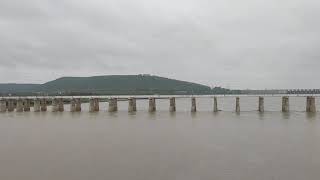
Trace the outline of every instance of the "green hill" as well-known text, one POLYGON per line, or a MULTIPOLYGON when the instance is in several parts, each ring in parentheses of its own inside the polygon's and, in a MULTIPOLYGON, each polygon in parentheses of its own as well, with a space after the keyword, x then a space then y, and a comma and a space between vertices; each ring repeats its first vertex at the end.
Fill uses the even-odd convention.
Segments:
POLYGON ((0 84, 0 95, 17 94, 22 94, 29 93, 29 94, 37 91, 37 89, 42 85, 36 84, 17 84, 12 83, 8 84, 0 84))
POLYGON ((211 88, 203 85, 189 82, 171 79, 157 76, 143 75, 111 75, 107 76, 79 77, 63 77, 43 84, 35 85, 36 84, 28 85, 23 85, 23 88, 18 87, 19 85, 15 88, 8 89, 5 84, 0 84, 0 93, 23 94, 44 94, 55 95, 59 94, 64 95, 123 95, 131 94, 129 95, 150 94, 210 94, 211 88))
POLYGON ((41 86, 43 92, 55 93, 72 94, 184 94, 201 93, 210 92, 210 87, 194 83, 165 78, 157 76, 141 75, 111 75, 109 76, 78 77, 63 77, 53 81, 46 83, 41 86))

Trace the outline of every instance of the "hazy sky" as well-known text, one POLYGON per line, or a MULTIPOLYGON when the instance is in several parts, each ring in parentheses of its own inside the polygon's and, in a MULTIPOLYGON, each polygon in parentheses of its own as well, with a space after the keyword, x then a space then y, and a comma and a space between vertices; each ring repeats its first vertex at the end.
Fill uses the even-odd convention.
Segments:
POLYGON ((320 0, 314 0, 135 0, 0 0, 0 82, 35 83, 40 83, 63 76, 84 76, 118 74, 138 74, 143 73, 163 76, 206 84, 234 88, 320 88, 320 0))

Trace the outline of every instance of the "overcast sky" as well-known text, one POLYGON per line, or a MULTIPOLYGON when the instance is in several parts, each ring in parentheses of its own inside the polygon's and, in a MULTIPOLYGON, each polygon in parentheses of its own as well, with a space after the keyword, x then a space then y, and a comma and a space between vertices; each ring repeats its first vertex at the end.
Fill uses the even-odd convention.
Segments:
POLYGON ((85 76, 119 74, 138 74, 145 73, 201 83, 212 86, 222 86, 232 88, 320 88, 320 0, 314 0, 135 0, 0 0, 0 82, 33 83, 42 83, 63 76, 85 76))

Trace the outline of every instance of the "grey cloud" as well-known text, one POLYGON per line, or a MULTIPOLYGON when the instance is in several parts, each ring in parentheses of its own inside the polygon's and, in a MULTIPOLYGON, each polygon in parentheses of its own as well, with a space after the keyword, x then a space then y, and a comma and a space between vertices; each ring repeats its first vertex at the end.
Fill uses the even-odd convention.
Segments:
POLYGON ((320 73, 317 68, 320 64, 319 57, 320 38, 319 34, 320 26, 314 21, 320 17, 319 9, 320 3, 312 0, 292 0, 278 1, 248 0, 240 1, 232 0, 228 1, 216 0, 138 0, 134 1, 124 0, 111 0, 107 1, 97 0, 88 1, 82 0, 31 0, 27 1, 9 0, 1 0, 0 5, 0 82, 29 82, 33 83, 42 82, 64 76, 84 76, 108 74, 132 74, 147 73, 154 74, 211 85, 228 86, 235 88, 320 88, 316 78, 320 73))

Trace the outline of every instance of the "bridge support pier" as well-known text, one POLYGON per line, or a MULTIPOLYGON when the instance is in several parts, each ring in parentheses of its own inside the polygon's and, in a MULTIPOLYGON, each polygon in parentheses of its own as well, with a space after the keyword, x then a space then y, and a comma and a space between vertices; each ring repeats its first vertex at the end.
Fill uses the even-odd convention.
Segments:
POLYGON ((136 108, 136 99, 134 98, 129 98, 128 101, 128 112, 136 112, 137 111, 136 108))
POLYGON ((214 97, 214 105, 213 110, 214 112, 218 112, 218 106, 217 97, 214 97))
POLYGON ((8 107, 7 108, 8 112, 10 112, 14 111, 15 107, 14 104, 14 100, 13 99, 9 99, 8 102, 8 107))
POLYGON ((170 104, 169 111, 171 112, 175 112, 176 110, 176 104, 175 97, 171 97, 170 100, 170 104))
POLYGON ((41 108, 41 103, 40 99, 35 99, 34 102, 34 112, 40 112, 41 108))
POLYGON ((95 102, 93 101, 96 101, 92 98, 90 98, 89 101, 89 112, 95 112, 95 102))
POLYGON ((6 100, 2 99, 0 101, 0 112, 2 112, 2 113, 7 111, 7 109, 6 100))
POLYGON ((94 109, 97 113, 100 109, 99 104, 99 100, 100 99, 96 98, 94 100, 94 109))
POLYGON ((75 104, 76 102, 75 107, 75 111, 77 112, 81 112, 81 100, 82 99, 79 98, 75 99, 75 104))
POLYGON ((76 101, 73 97, 70 102, 70 112, 76 112, 76 101))
POLYGON ((97 98, 91 98, 89 101, 90 105, 89 106, 89 111, 92 112, 98 112, 99 110, 99 99, 97 98))
POLYGON ((238 97, 236 97, 236 107, 235 111, 238 113, 240 113, 240 98, 238 97))
POLYGON ((25 112, 29 112, 30 110, 30 99, 25 99, 24 101, 24 105, 23 109, 25 112))
POLYGON ((117 98, 110 98, 109 100, 109 104, 108 111, 110 112, 114 112, 118 111, 118 107, 117 98))
POLYGON ((282 112, 289 112, 289 97, 288 96, 284 96, 283 98, 282 96, 282 112))
POLYGON ((196 103, 196 99, 197 98, 193 97, 191 99, 191 112, 196 112, 197 110, 196 103))
POLYGON ((306 112, 316 113, 314 112, 316 112, 316 108, 315 97, 309 96, 307 97, 306 108, 306 112))
POLYGON ((41 98, 41 106, 40 110, 44 112, 47 111, 47 101, 44 97, 42 100, 41 98))
POLYGON ((264 97, 260 96, 259 99, 258 111, 260 112, 264 112, 264 97))
POLYGON ((156 110, 156 102, 155 98, 149 98, 149 112, 155 112, 156 110))
POLYGON ((23 100, 22 99, 18 99, 17 102, 16 108, 16 112, 23 112, 23 100))
POLYGON ((58 108, 59 112, 63 112, 64 110, 64 102, 63 98, 59 98, 58 103, 58 108))
POLYGON ((54 98, 52 101, 52 112, 58 112, 59 110, 59 102, 57 98, 54 98))

